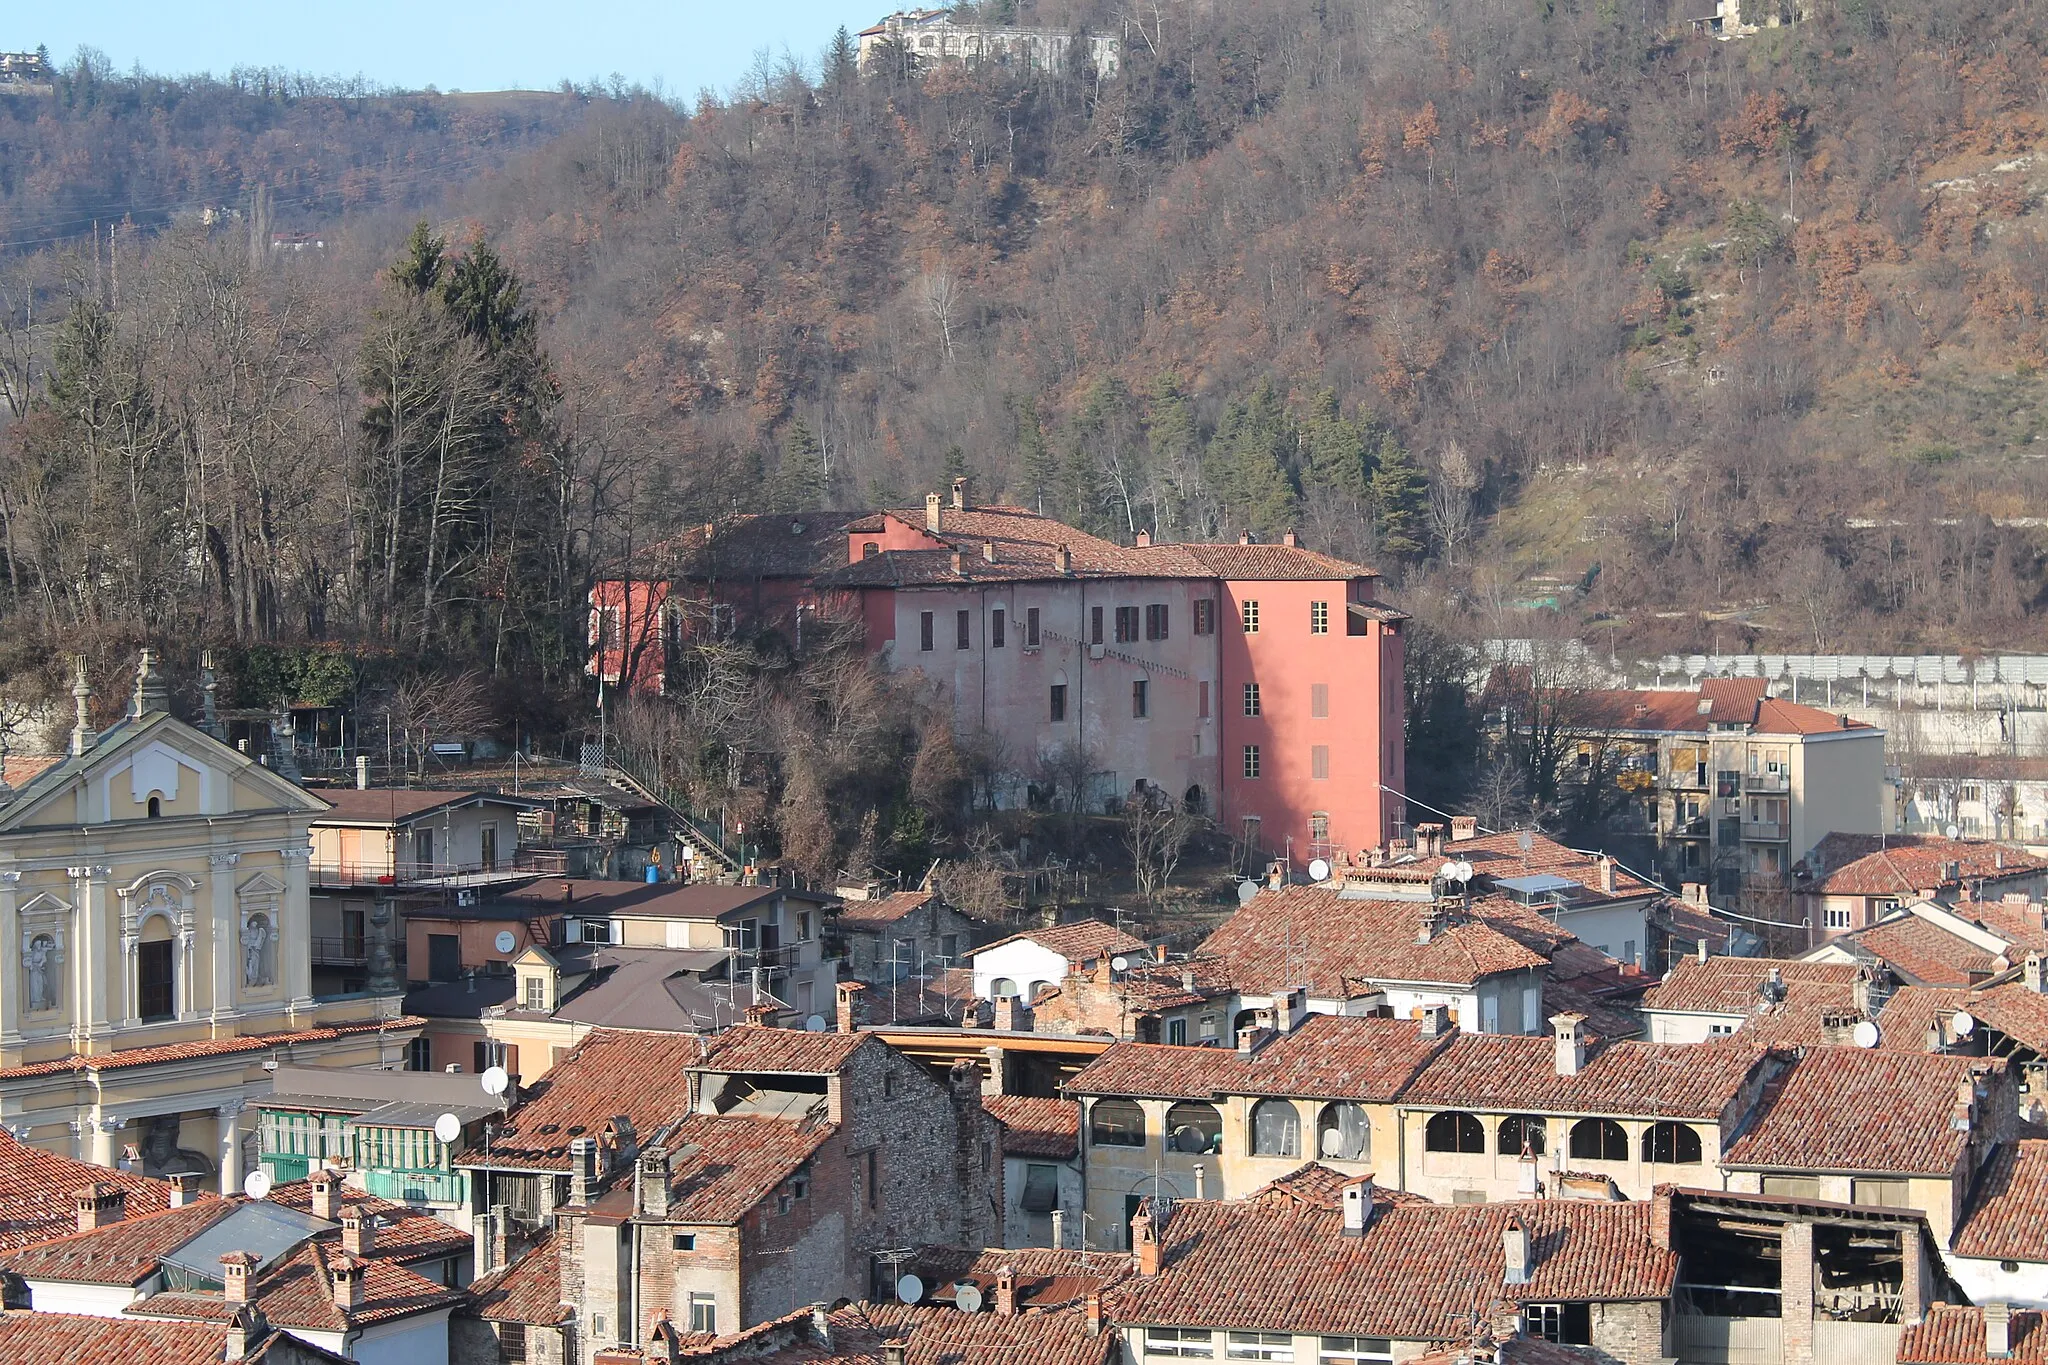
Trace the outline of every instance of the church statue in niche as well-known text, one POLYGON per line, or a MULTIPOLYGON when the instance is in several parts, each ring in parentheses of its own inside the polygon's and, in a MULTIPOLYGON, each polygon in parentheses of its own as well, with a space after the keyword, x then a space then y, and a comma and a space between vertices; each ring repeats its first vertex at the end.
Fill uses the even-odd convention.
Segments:
POLYGON ((23 949, 23 960, 27 983, 27 1007, 30 1012, 47 1012, 57 1010, 61 1003, 61 952, 53 935, 46 933, 37 933, 28 937, 23 949))
POLYGON ((277 935, 269 915, 257 912, 246 917, 243 926, 241 940, 244 970, 244 985, 251 988, 266 987, 275 984, 275 946, 277 935))
POLYGON ((176 1114, 156 1116, 148 1120, 148 1130, 140 1149, 144 1174, 158 1178, 188 1173, 213 1174, 214 1164, 198 1151, 178 1147, 182 1119, 176 1114))

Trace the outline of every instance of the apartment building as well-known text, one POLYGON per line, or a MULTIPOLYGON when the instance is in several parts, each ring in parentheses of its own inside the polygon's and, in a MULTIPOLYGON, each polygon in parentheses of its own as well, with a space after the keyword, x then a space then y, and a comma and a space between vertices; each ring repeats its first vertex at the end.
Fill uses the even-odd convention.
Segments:
POLYGON ((1123 547, 1017 507, 973 507, 959 479, 948 502, 931 493, 923 510, 882 511, 847 526, 847 565, 817 580, 865 625, 867 643, 891 669, 920 672, 962 733, 986 733, 1004 761, 996 792, 999 804, 1051 803, 1101 810, 1133 798, 1178 800, 1210 814, 1240 840, 1250 864, 1269 854, 1306 859, 1383 845, 1403 820, 1403 614, 1378 601, 1376 573, 1295 544, 1154 545, 1144 533, 1123 547))
POLYGON ((1746 885, 1782 885, 1800 854, 1831 833, 1878 833, 1885 816, 1884 731, 1857 720, 1769 695, 1762 679, 1708 679, 1695 690, 1616 690, 1592 692, 1577 700, 1581 766, 1591 770, 1605 747, 1604 767, 1647 775, 1643 811, 1667 883, 1706 882, 1718 896, 1733 897, 1746 885))
POLYGON ((1925 835, 1832 834, 1813 845, 1793 869, 1791 884, 1795 923, 1804 923, 1811 944, 1820 945, 1894 917, 1902 908, 1920 901, 1946 906, 1973 901, 1976 915, 1994 915, 2013 942, 2026 942, 2041 932, 2039 918, 2022 908, 2048 897, 2048 859, 2011 845, 1925 835), (2009 897, 2018 899, 2011 909, 1997 908, 2009 897))

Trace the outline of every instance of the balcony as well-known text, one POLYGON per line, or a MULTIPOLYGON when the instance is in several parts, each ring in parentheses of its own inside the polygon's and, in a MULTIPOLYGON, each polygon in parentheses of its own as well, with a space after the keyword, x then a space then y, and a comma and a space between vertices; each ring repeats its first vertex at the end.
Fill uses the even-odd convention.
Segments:
POLYGON ((1773 821, 1751 821, 1745 820, 1740 827, 1743 840, 1768 841, 1786 841, 1789 837, 1789 827, 1785 822, 1773 821))
POLYGON ((500 858, 491 863, 368 859, 310 860, 309 871, 311 885, 317 889, 340 889, 360 887, 437 887, 455 889, 495 885, 530 880, 539 876, 566 875, 569 852, 563 849, 521 848, 508 858, 500 858))
POLYGON ((1711 824, 1709 817, 1703 815, 1687 819, 1676 819, 1670 822, 1667 831, 1667 837, 1698 839, 1710 838, 1711 824))
POLYGON ((310 938, 311 963, 316 966, 360 966, 368 963, 368 940, 361 936, 341 936, 315 935, 310 938))
POLYGON ((1698 772, 1695 767, 1666 772, 1660 779, 1660 785, 1667 790, 1704 790, 1708 785, 1708 780, 1698 772))
POLYGON ((1790 790, 1789 773, 1749 773, 1743 779, 1744 791, 1762 793, 1786 793, 1790 790))

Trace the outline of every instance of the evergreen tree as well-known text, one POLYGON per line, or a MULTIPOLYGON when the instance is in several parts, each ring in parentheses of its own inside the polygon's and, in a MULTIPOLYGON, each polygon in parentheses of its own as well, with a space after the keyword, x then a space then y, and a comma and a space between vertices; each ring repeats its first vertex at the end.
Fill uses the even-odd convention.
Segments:
POLYGON ((942 483, 949 489, 955 480, 968 477, 969 473, 964 449, 956 443, 949 446, 946 452, 942 474, 942 483))
POLYGON ((416 223, 398 260, 390 269, 390 278, 402 291, 415 296, 423 296, 440 283, 445 255, 445 241, 433 234, 425 220, 416 223))
POLYGON ((1311 401, 1303 425, 1301 480, 1305 491, 1313 490, 1326 497, 1362 502, 1367 494, 1369 473, 1365 424, 1342 418, 1334 391, 1325 387, 1311 401))
POLYGON ((1159 530, 1178 534, 1200 516, 1196 504, 1202 490, 1200 432, 1194 406, 1177 375, 1164 373, 1156 377, 1147 400, 1144 417, 1159 530))
POLYGON ((1271 380, 1263 380, 1247 398, 1233 400, 1226 409, 1205 460, 1205 475, 1221 502, 1219 534, 1227 539, 1232 528, 1251 531, 1265 537, 1276 537, 1295 522, 1296 492, 1289 469, 1296 455, 1298 432, 1271 380))
POLYGON ((830 505, 822 446, 800 416, 793 419, 785 441, 779 470, 770 490, 770 511, 795 511, 830 505))
POLYGON ((835 32, 825 52, 822 62, 822 84, 834 92, 842 91, 851 86, 858 76, 858 46, 847 28, 842 25, 835 32))
POLYGON ((1377 454, 1377 470, 1372 478, 1371 487, 1382 550, 1402 558, 1418 555, 1425 549, 1427 498, 1427 482, 1407 450, 1389 433, 1382 434, 1377 454))
POLYGON ((1017 468, 1022 481, 1022 502, 1043 516, 1048 493, 1052 491, 1058 475, 1058 463, 1048 446, 1040 419, 1036 399, 1014 395, 1007 404, 1016 426, 1017 468))

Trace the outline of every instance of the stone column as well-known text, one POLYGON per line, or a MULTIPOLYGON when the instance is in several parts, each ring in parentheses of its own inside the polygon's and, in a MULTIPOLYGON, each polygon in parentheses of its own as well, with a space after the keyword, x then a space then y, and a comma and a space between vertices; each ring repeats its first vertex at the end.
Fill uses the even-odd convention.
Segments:
POLYGON ((89 1043, 110 1037, 116 1025, 132 1023, 134 1012, 134 957, 136 941, 134 934, 116 934, 110 922, 106 881, 110 867, 87 864, 67 868, 74 886, 75 940, 72 948, 73 980, 70 997, 74 1020, 73 1038, 81 1050, 89 1050, 89 1043), (120 980, 121 998, 116 1015, 110 1008, 108 982, 110 971, 120 980), (117 944, 120 954, 118 962, 113 961, 117 944))
POLYGON ((95 1108, 90 1126, 88 1160, 97 1165, 112 1168, 117 1165, 119 1157, 117 1138, 127 1125, 118 1115, 95 1108))
POLYGON ((300 841, 280 849, 287 888, 279 909, 280 930, 277 969, 280 982, 288 993, 292 1025, 302 1027, 312 1024, 315 1006, 311 988, 311 933, 309 866, 311 850, 309 839, 302 834, 300 841))
POLYGON ((210 1017, 215 1023, 236 1017, 239 1012, 238 986, 240 981, 240 926, 235 888, 235 872, 240 854, 233 852, 213 852, 209 859, 211 869, 210 910, 212 925, 212 948, 210 1017))
POLYGON ((1783 1225, 1781 1248, 1781 1320, 1783 1365, 1812 1365, 1814 1358, 1814 1229, 1811 1223, 1794 1222, 1783 1225))
POLYGON ((238 1193, 242 1187, 243 1174, 241 1167, 241 1116, 245 1109, 245 1103, 239 1099, 218 1106, 215 1111, 218 1122, 220 1142, 220 1193, 227 1195, 238 1193))
MULTIPOLYGON (((20 929, 18 917, 20 871, 10 869, 0 872, 0 962, 14 962, 19 951, 20 929)), ((0 980, 0 1049, 17 1049, 20 1044, 20 1014, 25 984, 22 972, 16 971, 13 980, 0 980)), ((19 1060, 18 1053, 11 1053, 0 1060, 11 1064, 19 1060)))

